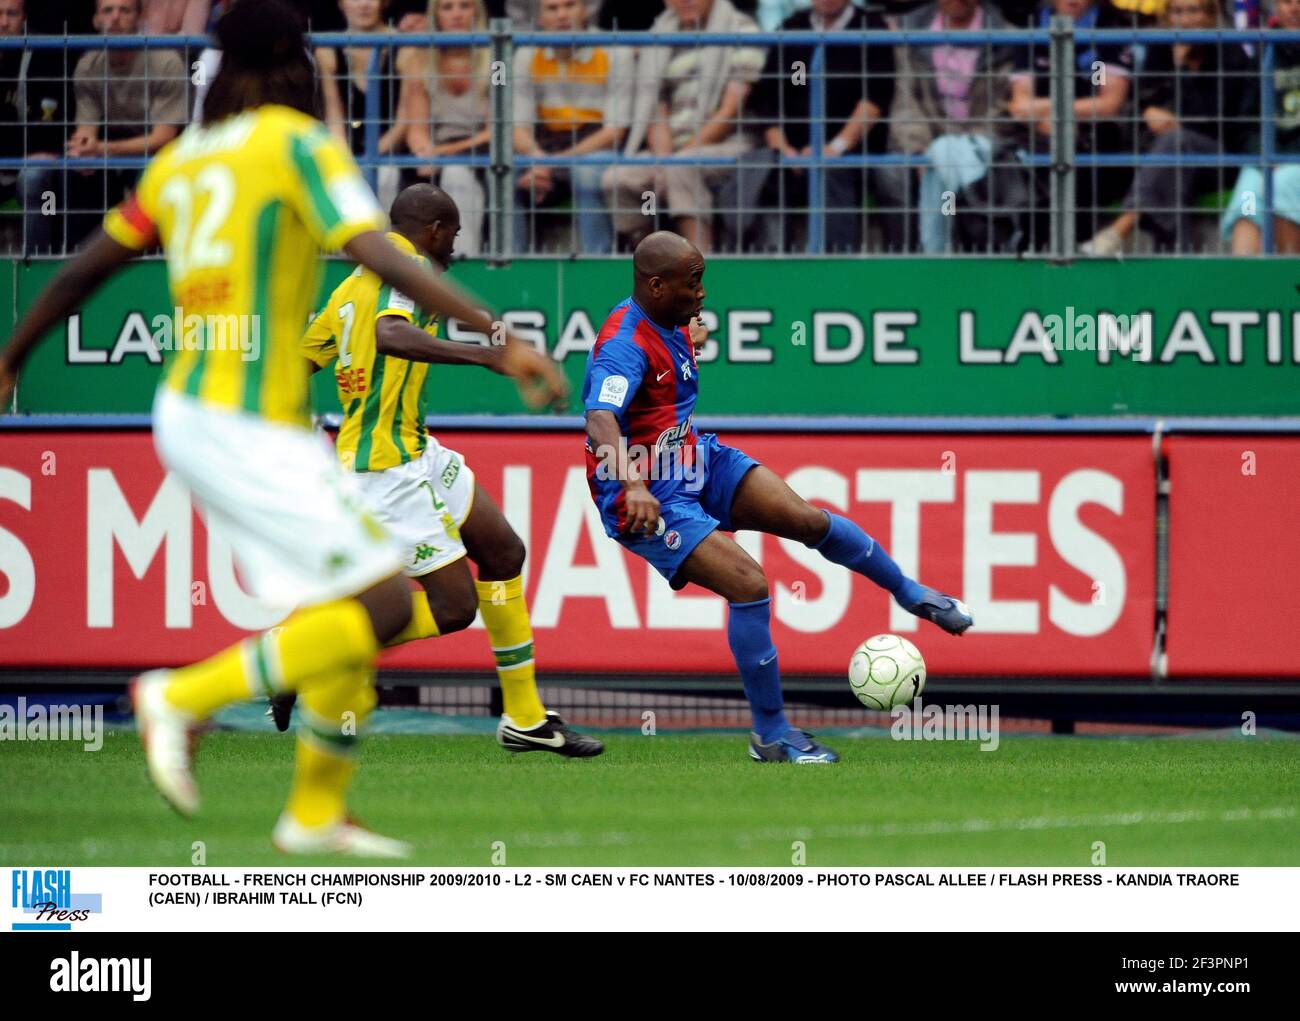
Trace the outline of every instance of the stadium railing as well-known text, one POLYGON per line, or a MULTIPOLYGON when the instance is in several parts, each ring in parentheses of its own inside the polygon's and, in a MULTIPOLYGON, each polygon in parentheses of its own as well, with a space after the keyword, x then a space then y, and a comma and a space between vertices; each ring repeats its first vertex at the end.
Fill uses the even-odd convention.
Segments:
MULTIPOLYGON (((1300 31, 1083 29, 1058 16, 1047 29, 943 32, 894 31, 736 34, 595 32, 567 33, 513 32, 506 21, 492 22, 491 31, 459 34, 327 33, 312 36, 313 47, 372 46, 363 114, 343 130, 358 132, 357 161, 384 198, 401 182, 457 167, 463 211, 484 221, 465 230, 479 239, 460 253, 503 261, 523 255, 602 255, 583 245, 567 204, 557 207, 569 230, 539 232, 536 210, 517 208, 518 174, 541 166, 561 170, 652 167, 646 227, 666 226, 683 216, 717 223, 711 249, 731 254, 994 254, 1072 259, 1086 237, 1129 210, 1142 214, 1138 224, 1161 212, 1176 225, 1159 250, 1177 254, 1224 254, 1228 237, 1209 236, 1240 170, 1259 168, 1259 194, 1248 194, 1261 255, 1276 252, 1274 171, 1300 162, 1300 154, 1278 151, 1275 79, 1278 48, 1300 43, 1300 31), (743 106, 734 124, 750 140, 737 152, 660 156, 609 151, 578 156, 519 153, 514 145, 513 58, 520 46, 674 47, 703 45, 737 48, 796 48, 813 56, 803 72, 808 90, 807 117, 778 116, 778 123, 806 125, 807 154, 778 154, 763 143, 764 122, 743 106), (1088 124, 1073 115, 1074 73, 1080 54, 1132 46, 1144 52, 1178 43, 1253 48, 1257 56, 1238 70, 1211 69, 1220 90, 1248 78, 1251 111, 1225 114, 1226 127, 1259 132, 1259 145, 1153 153, 1141 151, 1143 114, 1133 96, 1147 74, 1140 61, 1113 69, 1133 80, 1119 116, 1088 124), (943 126, 923 112, 907 119, 896 100, 880 119, 890 142, 873 141, 865 151, 828 151, 827 89, 847 76, 822 73, 832 49, 932 51, 936 46, 980 51, 982 64, 968 79, 999 98, 952 147, 919 149, 904 139, 909 124, 932 136, 943 126), (464 88, 464 76, 432 66, 429 53, 470 53, 469 86, 483 99, 486 146, 453 155, 379 151, 384 124, 408 128, 396 98, 404 88, 464 88), (1008 58, 1030 76, 1034 50, 1046 51, 1052 116, 1042 132, 1002 109, 1010 76, 1008 58), (1200 175, 1196 194, 1182 189, 1167 207, 1138 209, 1125 196, 1133 170, 1160 168, 1174 175, 1200 175), (709 208, 665 207, 663 172, 677 167, 708 172, 709 208), (400 76, 394 60, 381 55, 416 51, 428 73, 400 76), (524 251, 515 244, 516 229, 530 239, 524 251), (389 111, 379 109, 383 92, 391 97, 389 111), (846 191, 844 173, 858 177, 846 191), (858 232, 841 229, 856 219, 858 232)), ((67 69, 72 52, 148 48, 197 52, 209 42, 201 37, 49 36, 0 38, 0 49, 63 50, 67 69)), ((25 155, 0 157, 0 175, 35 169, 53 170, 64 187, 72 174, 138 171, 144 157, 34 158, 25 155)), ((928 62, 914 62, 904 88, 932 89, 940 73, 928 62)), ((105 183, 98 208, 72 209, 59 196, 52 208, 97 215, 115 198, 105 183)), ((1151 242, 1138 230, 1127 246, 1140 252, 1151 242)), ((190 84, 199 85, 200 64, 186 59, 190 84)), ((869 59, 861 83, 865 94, 876 76, 869 59)), ((16 245, 29 255, 34 252, 24 226, 16 245)), ((1175 91, 1187 75, 1172 75, 1175 91)))
MULTIPOLYGON (((1276 46, 1300 42, 1300 32, 1084 32, 1057 25, 1048 30, 937 34, 889 32, 849 36, 809 36, 808 40, 823 57, 834 46, 914 46, 922 49, 976 40, 986 47, 1047 47, 1059 99, 1069 94, 1073 52, 1090 43, 1137 40, 1148 46, 1176 40, 1251 42, 1261 51, 1264 74, 1258 75, 1260 150, 1207 156, 1181 153, 1159 158, 1136 151, 1076 154, 1070 150, 1069 110, 1062 108, 1043 147, 988 161, 991 166, 1015 170, 1030 168, 1049 178, 1053 196, 1045 203, 1031 189, 1026 207, 989 200, 981 212, 989 222, 1000 213, 1027 214, 1029 239, 1023 255, 1071 258, 1080 239, 1077 220, 1112 212, 1104 203, 1079 203, 1077 183, 1083 171, 1103 166, 1271 167, 1296 163, 1296 156, 1277 152, 1272 91, 1268 86, 1276 46), (1048 224, 1045 233, 1036 232, 1040 216, 1048 224)), ((513 174, 527 166, 629 165, 740 168, 765 165, 731 157, 522 156, 514 151, 508 134, 514 123, 507 89, 492 95, 501 112, 486 150, 466 156, 379 155, 378 83, 384 75, 377 60, 371 63, 359 161, 377 188, 384 170, 413 172, 423 167, 470 167, 485 174, 484 215, 493 220, 484 254, 499 261, 514 257, 508 225, 514 202, 513 174)), ((1083 685, 1057 678, 1028 678, 1005 682, 985 677, 956 682, 953 692, 974 698, 995 690, 1008 706, 1055 716, 1161 714, 1170 698, 1186 698, 1210 719, 1235 713, 1239 694, 1247 690, 1256 705, 1289 698, 1294 712, 1295 684, 1269 679, 1243 690, 1239 679, 1205 678, 1205 683, 1167 682, 1154 655, 1151 675, 1116 678, 1114 683, 1083 685)), ((1157 435, 1167 430, 1265 434, 1294 432, 1295 421, 1218 419, 1184 423, 1154 419, 989 420, 888 419, 814 419, 717 422, 729 430, 760 429, 906 433, 932 431, 1133 433, 1157 435)), ((506 67, 514 45, 602 41, 612 45, 688 45, 700 42, 700 36, 645 36, 622 33, 584 34, 578 37, 504 32, 498 25, 489 34, 400 36, 401 45, 448 48, 483 47, 506 67)), ((912 174, 936 165, 925 153, 895 151, 827 157, 816 144, 808 156, 786 157, 778 166, 802 168, 811 182, 814 199, 826 190, 827 175, 840 167, 863 170, 893 167, 912 174)), ((827 252, 827 223, 847 211, 819 202, 788 202, 781 195, 765 214, 808 220, 806 232, 795 241, 808 254, 913 254, 910 246, 891 252, 884 243, 868 235, 862 253, 827 252)), ((31 45, 55 49, 188 48, 192 54, 208 41, 201 38, 90 38, 0 39, 0 49, 31 45)), ((34 164, 66 173, 78 170, 140 169, 144 157, 34 160, 19 157, 0 160, 0 170, 15 171, 34 164)), ((64 422, 7 420, 4 428, 143 428, 144 421, 78 417, 64 422)), ((826 78, 813 74, 808 127, 811 137, 825 143, 826 78)), ((430 422, 434 428, 539 428, 538 420, 495 417, 478 423, 460 418, 430 422)), ((397 46, 392 36, 335 34, 313 37, 315 45, 397 46)), ((843 680, 808 676, 798 687, 808 698, 843 696, 843 680)), ((672 683, 696 691, 735 692, 731 678, 693 678, 672 683)), ((792 45, 792 38, 769 33, 742 37, 746 44, 792 45)), ((1163 613, 1168 564, 1164 551, 1157 565, 1159 592, 1157 610, 1163 613)), ((1270 174, 1264 174, 1260 206, 1265 213, 1275 206, 1270 174)), ((867 224, 890 213, 865 204, 855 210, 867 224)), ((609 678, 566 678, 575 687, 609 687, 609 678)), ((1272 218, 1262 217, 1262 250, 1273 251, 1272 218)), ((619 678, 625 687, 647 687, 664 679, 619 678)), ((477 704, 485 698, 482 686, 455 694, 477 704)), ((456 680, 428 675, 417 680, 433 687, 456 680)), ((573 430, 573 420, 547 420, 546 427, 573 430)), ((86 683, 86 671, 74 671, 63 683, 86 683)), ((921 210, 909 197, 900 209, 910 217, 921 210)), ((998 254, 1012 254, 1007 245, 989 245, 998 254)), ((586 255, 571 241, 563 251, 586 255)), ((1157 523, 1163 531, 1166 511, 1162 504, 1157 523)), ((741 254, 770 254, 760 247, 741 254)), ((1200 207, 1175 210, 1198 214, 1200 207)), ((1177 252, 1197 251, 1191 243, 1177 252)))

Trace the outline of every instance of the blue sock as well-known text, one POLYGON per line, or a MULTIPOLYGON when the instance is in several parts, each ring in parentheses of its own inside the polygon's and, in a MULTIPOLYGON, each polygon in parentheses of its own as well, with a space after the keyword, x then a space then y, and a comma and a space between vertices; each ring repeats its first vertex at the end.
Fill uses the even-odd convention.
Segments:
POLYGON ((907 577, 888 553, 854 522, 842 516, 824 511, 829 521, 829 531, 814 548, 827 559, 865 576, 877 585, 892 593, 901 606, 908 607, 923 597, 924 589, 915 581, 907 577))
POLYGON ((777 655, 770 633, 770 597, 758 601, 729 604, 728 641, 742 679, 744 690, 752 711, 754 730, 764 745, 784 736, 790 727, 784 713, 777 655))

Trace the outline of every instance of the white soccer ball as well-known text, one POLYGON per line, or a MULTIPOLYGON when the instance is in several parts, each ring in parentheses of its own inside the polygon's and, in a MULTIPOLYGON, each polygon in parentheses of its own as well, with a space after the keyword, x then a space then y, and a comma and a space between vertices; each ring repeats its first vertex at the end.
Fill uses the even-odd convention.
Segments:
POLYGON ((909 703, 923 692, 926 679, 926 667, 922 655, 913 643, 897 635, 881 634, 869 638, 856 648, 850 660, 848 676, 854 694, 868 709, 887 710, 897 705, 909 703))

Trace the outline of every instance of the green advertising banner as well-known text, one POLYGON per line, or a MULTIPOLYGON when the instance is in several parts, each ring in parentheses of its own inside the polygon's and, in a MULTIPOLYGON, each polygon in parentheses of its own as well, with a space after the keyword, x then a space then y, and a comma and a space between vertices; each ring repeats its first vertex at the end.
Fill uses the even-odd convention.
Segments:
MULTIPOLYGON (((699 413, 709 415, 1300 415, 1300 317, 1293 260, 1085 261, 1066 266, 1015 260, 745 260, 711 259, 706 274, 706 319, 711 329, 699 413)), ((19 411, 48 413, 147 412, 163 359, 151 338, 170 309, 163 262, 145 260, 122 273, 40 347, 24 372, 18 394, 19 411)), ((544 345, 562 362, 574 386, 574 413, 586 356, 606 315, 632 288, 630 260, 545 260, 495 268, 479 263, 458 264, 451 272, 526 337, 544 345)), ((435 367, 429 375, 429 407, 433 414, 518 413, 523 410, 509 382, 472 367, 435 367)), ((56 261, 12 262, 0 276, 19 315, 59 267, 56 261)), ((331 374, 319 373, 316 383, 318 411, 337 410, 331 374)), ((326 290, 338 282, 351 267, 335 260, 327 267, 326 290)), ((452 324, 451 339, 475 340, 452 324)))

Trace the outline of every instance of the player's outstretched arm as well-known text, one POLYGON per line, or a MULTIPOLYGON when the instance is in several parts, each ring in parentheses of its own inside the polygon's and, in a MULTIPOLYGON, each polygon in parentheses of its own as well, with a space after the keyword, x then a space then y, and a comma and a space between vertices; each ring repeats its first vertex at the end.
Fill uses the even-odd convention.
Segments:
POLYGON ((379 231, 367 231, 351 239, 344 247, 349 257, 364 265, 427 311, 458 319, 472 329, 485 335, 504 348, 502 359, 504 373, 516 380, 525 403, 536 408, 548 406, 557 411, 565 410, 568 402, 568 384, 553 362, 522 341, 478 307, 466 293, 442 276, 431 273, 393 245, 379 231))
POLYGON ((454 342, 434 336, 397 315, 384 315, 376 320, 376 346, 379 353, 398 357, 411 361, 444 364, 477 365, 505 375, 504 346, 454 342))
POLYGON ((433 274, 395 246, 380 231, 366 231, 351 239, 344 247, 346 254, 380 276, 385 282, 413 299, 428 312, 458 319, 474 330, 492 336, 494 321, 467 293, 440 275, 433 274))
POLYGON ((17 376, 32 348, 50 329, 87 299, 123 264, 139 252, 135 249, 126 247, 104 233, 102 229, 95 232, 86 246, 70 259, 44 288, 16 326, 9 343, 0 354, 0 411, 5 410, 17 376))

